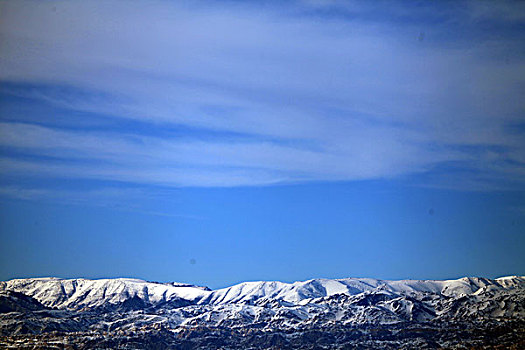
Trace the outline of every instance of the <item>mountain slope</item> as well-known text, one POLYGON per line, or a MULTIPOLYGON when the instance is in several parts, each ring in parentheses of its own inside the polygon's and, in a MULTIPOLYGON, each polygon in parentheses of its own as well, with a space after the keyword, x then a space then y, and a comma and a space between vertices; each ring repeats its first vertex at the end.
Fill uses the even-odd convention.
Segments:
MULTIPOLYGON (((336 279, 316 279, 294 283, 272 282, 246 282, 218 290, 178 283, 158 283, 132 279, 104 279, 98 280, 46 278, 22 279, 0 282, 0 336, 7 337, 7 344, 16 339, 26 339, 24 334, 43 335, 53 331, 63 334, 74 331, 83 347, 98 336, 104 346, 118 347, 120 343, 108 342, 108 334, 125 343, 125 337, 143 334, 137 340, 150 338, 152 342, 194 348, 210 348, 227 347, 222 342, 228 340, 231 348, 259 348, 264 344, 275 342, 275 346, 304 348, 320 336, 326 349, 346 344, 360 345, 366 343, 368 348, 376 348, 374 344, 367 341, 376 337, 383 342, 378 348, 399 348, 401 343, 413 348, 434 348, 471 338, 474 345, 502 337, 496 344, 521 341, 516 330, 525 328, 525 277, 513 276, 495 279, 469 278, 442 281, 424 280, 410 280, 392 281, 358 278, 336 279), (439 344, 434 341, 437 333, 443 339, 439 344)), ((37 343, 36 348, 48 343, 37 343)))
POLYGON ((130 299, 140 300, 147 305, 164 304, 174 300, 185 300, 193 304, 209 304, 216 305, 238 303, 251 303, 263 298, 294 303, 303 303, 309 300, 338 294, 355 295, 365 292, 380 291, 393 294, 411 294, 431 293, 447 296, 470 295, 484 291, 499 291, 525 288, 525 277, 513 276, 495 279, 473 278, 440 281, 430 280, 407 280, 393 281, 359 278, 335 279, 315 279, 307 281, 291 283, 275 282, 245 282, 230 287, 212 291, 204 287, 174 283, 164 283, 148 282, 136 279, 102 279, 98 280, 46 278, 18 279, 0 283, 0 291, 14 291, 33 297, 45 306, 70 309, 94 308, 109 304, 119 304, 130 299))

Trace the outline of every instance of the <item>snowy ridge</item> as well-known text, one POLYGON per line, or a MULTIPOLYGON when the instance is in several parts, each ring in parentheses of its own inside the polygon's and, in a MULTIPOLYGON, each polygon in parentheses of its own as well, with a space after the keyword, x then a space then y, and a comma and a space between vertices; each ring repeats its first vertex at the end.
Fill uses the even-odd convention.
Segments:
POLYGON ((212 291, 202 287, 176 283, 158 283, 126 278, 91 280, 83 279, 39 278, 16 279, 0 283, 0 291, 10 291, 22 293, 34 298, 45 306, 64 309, 94 308, 110 304, 119 304, 131 299, 140 300, 149 305, 154 305, 179 300, 183 300, 193 304, 208 305, 243 304, 253 303, 260 299, 275 300, 304 305, 312 300, 341 294, 350 296, 379 291, 393 295, 406 295, 428 293, 446 296, 475 295, 485 291, 502 291, 516 289, 525 290, 525 278, 521 276, 511 276, 493 279, 467 277, 454 280, 405 280, 393 281, 364 278, 326 279, 314 279, 306 281, 290 283, 271 281, 245 282, 230 287, 212 291))
POLYGON ((151 304, 155 304, 171 301, 175 299, 194 300, 206 295, 207 291, 201 287, 181 284, 164 284, 134 279, 123 278, 94 280, 82 279, 38 278, 31 279, 14 279, 0 284, 0 290, 19 292, 34 298, 44 305, 50 307, 71 309, 94 308, 109 304, 118 304, 133 298, 137 298, 151 304))
POLYGON ((419 349, 456 348, 468 339, 472 347, 489 342, 504 344, 506 349, 519 343, 525 344, 525 291, 525 278, 520 275, 493 279, 470 277, 443 281, 421 280, 390 281, 367 278, 317 279, 292 283, 276 282, 247 282, 216 290, 180 283, 159 283, 126 278, 92 280, 86 279, 30 278, 0 282, 0 347, 14 348, 22 338, 30 344, 27 348, 53 348, 62 343, 64 349, 75 341, 79 348, 92 348, 98 343, 97 348, 120 348, 132 338, 136 348, 233 349, 266 349, 285 348, 292 343, 296 349, 343 349, 350 345, 360 348, 383 349, 419 349), (312 347, 312 341, 320 341, 320 347, 312 347))
POLYGON ((521 341, 518 329, 525 329, 525 278, 521 276, 510 276, 496 279, 474 278, 441 281, 425 280, 410 280, 390 281, 366 278, 318 279, 291 283, 275 282, 247 282, 216 290, 180 283, 159 283, 125 278, 96 280, 47 278, 17 279, 0 283, 0 348, 4 336, 8 344, 16 344, 21 334, 26 340, 37 341, 32 348, 46 348, 49 332, 58 332, 54 337, 67 344, 75 337, 84 348, 92 348, 94 336, 108 344, 99 348, 118 348, 132 336, 139 348, 147 348, 151 342, 158 344, 154 348, 165 348, 168 343, 174 348, 203 349, 231 348, 238 349, 277 348, 288 342, 296 344, 298 349, 309 348, 313 339, 324 339, 323 349, 337 348, 337 343, 360 345, 367 341, 367 348, 393 349, 402 348, 440 348, 436 342, 436 334, 440 334, 442 344, 456 344, 458 340, 464 341, 467 332, 474 345, 497 338, 508 345, 521 341), (372 330, 380 330, 380 338, 393 344, 389 347, 379 346, 370 336, 372 330), (480 339, 480 324, 483 328, 484 339, 480 339), (224 347, 226 340, 236 346, 224 347))

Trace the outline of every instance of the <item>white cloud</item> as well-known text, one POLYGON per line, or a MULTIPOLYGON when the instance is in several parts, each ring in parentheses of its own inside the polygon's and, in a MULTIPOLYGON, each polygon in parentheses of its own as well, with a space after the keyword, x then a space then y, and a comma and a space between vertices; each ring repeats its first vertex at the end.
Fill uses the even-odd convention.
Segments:
MULTIPOLYGON (((133 134, 116 130, 105 132, 74 131, 12 122, 0 125, 0 143, 6 147, 41 156, 53 156, 57 161, 17 159, 8 155, 2 161, 2 172, 104 179, 175 186, 237 186, 320 180, 347 180, 383 178, 429 171, 444 163, 474 171, 482 170, 514 179, 522 175, 524 147, 523 131, 511 130, 509 125, 523 120, 525 69, 521 43, 511 36, 497 39, 471 34, 472 40, 451 31, 457 21, 465 20, 476 31, 476 21, 486 15, 481 5, 469 10, 440 7, 449 20, 442 25, 424 17, 419 23, 402 23, 371 16, 370 5, 360 2, 346 3, 346 11, 363 15, 351 19, 301 13, 291 5, 263 8, 253 4, 107 1, 103 2, 2 2, 0 28, 1 37, 0 80, 21 84, 36 84, 35 89, 21 89, 16 93, 58 108, 104 114, 123 120, 141 121, 155 125, 176 125, 221 133, 234 132, 248 137, 240 141, 225 134, 212 140, 200 135, 178 139, 163 136, 133 134), (504 147, 504 153, 474 153, 466 147, 504 147), (421 32, 425 32, 424 41, 417 40, 421 32)), ((387 5, 398 16, 411 15, 405 3, 387 5)), ((505 3, 500 12, 508 15, 512 3, 505 3)), ((421 16, 433 16, 427 7, 418 11, 421 16)), ((305 5, 314 11, 320 4, 305 5)), ((344 6, 335 1, 330 6, 344 6)))
POLYGON ((383 177, 409 172, 420 171, 433 164, 440 155, 430 151, 424 152, 415 145, 411 146, 397 140, 375 142, 383 136, 377 131, 360 129, 361 135, 355 134, 344 144, 313 150, 261 141, 205 141, 166 139, 157 137, 78 131, 63 131, 39 126, 14 123, 0 123, 0 146, 18 149, 28 154, 52 157, 57 160, 19 161, 4 159, 1 167, 3 172, 47 174, 89 178, 99 176, 107 179, 181 186, 187 185, 200 186, 226 186, 275 183, 288 181, 361 179, 383 177), (88 161, 97 165, 78 164, 78 160, 88 161))

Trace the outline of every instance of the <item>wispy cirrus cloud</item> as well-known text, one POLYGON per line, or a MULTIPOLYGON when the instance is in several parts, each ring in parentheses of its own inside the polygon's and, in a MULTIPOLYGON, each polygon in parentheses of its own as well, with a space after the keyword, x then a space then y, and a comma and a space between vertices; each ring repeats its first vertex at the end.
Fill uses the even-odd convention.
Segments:
POLYGON ((0 196, 5 197, 33 201, 42 201, 61 204, 76 205, 86 205, 110 208, 117 211, 130 212, 152 216, 168 217, 181 219, 198 220, 205 220, 205 217, 176 212, 171 208, 161 208, 151 209, 148 205, 144 203, 144 199, 155 200, 162 200, 165 204, 167 199, 171 193, 166 193, 162 191, 135 187, 105 187, 93 189, 65 189, 34 187, 8 186, 4 186, 0 188, 0 196))
POLYGON ((499 15, 487 16, 486 3, 430 4, 415 7, 399 1, 373 5, 365 2, 298 2, 281 5, 195 2, 6 2, 2 3, 0 76, 6 105, 16 98, 55 109, 57 113, 80 112, 92 117, 115 120, 107 130, 90 130, 57 124, 52 115, 45 117, 15 117, 1 113, 0 142, 3 148, 2 172, 7 174, 98 179, 167 186, 240 186, 312 181, 345 181, 425 174, 431 183, 461 188, 465 182, 457 173, 468 174, 481 188, 495 179, 521 187, 525 153, 523 117, 524 106, 525 56, 513 25, 524 20, 518 16, 506 19, 519 4, 511 2, 496 5, 499 15), (190 130, 172 135, 162 131, 167 128, 190 130), (123 126, 130 121, 142 126, 131 131, 123 126), (457 170, 453 172, 435 172, 442 168, 457 170))
MULTIPOLYGON (((356 135, 343 146, 335 147, 317 147, 313 149, 258 140, 240 141, 222 141, 182 140, 117 133, 55 130, 51 128, 17 123, 0 123, 0 145, 27 154, 53 158, 27 161, 4 159, 0 161, 4 172, 48 174, 90 178, 99 177, 115 180, 176 186, 192 185, 197 186, 228 186, 320 180, 366 179, 425 170, 434 163, 441 154, 431 150, 422 150, 417 145, 409 146, 400 140, 384 141, 380 148, 374 146, 374 139, 367 134, 356 135), (78 163, 79 159, 89 164, 78 163)), ((451 152, 448 156, 463 157, 460 153, 451 152)))

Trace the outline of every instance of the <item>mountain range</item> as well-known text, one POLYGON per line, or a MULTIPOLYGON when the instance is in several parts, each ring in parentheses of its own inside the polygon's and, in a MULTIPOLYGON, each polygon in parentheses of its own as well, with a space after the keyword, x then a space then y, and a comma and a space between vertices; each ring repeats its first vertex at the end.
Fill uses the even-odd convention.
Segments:
POLYGON ((510 276, 494 279, 468 277, 452 280, 406 280, 392 281, 367 278, 319 279, 290 283, 271 281, 246 282, 218 290, 182 283, 163 283, 124 278, 92 280, 88 279, 33 278, 0 281, 0 345, 32 348, 51 346, 78 348, 197 348, 201 349, 230 348, 362 348, 453 348, 457 346, 488 346, 525 347, 525 276, 510 276))

